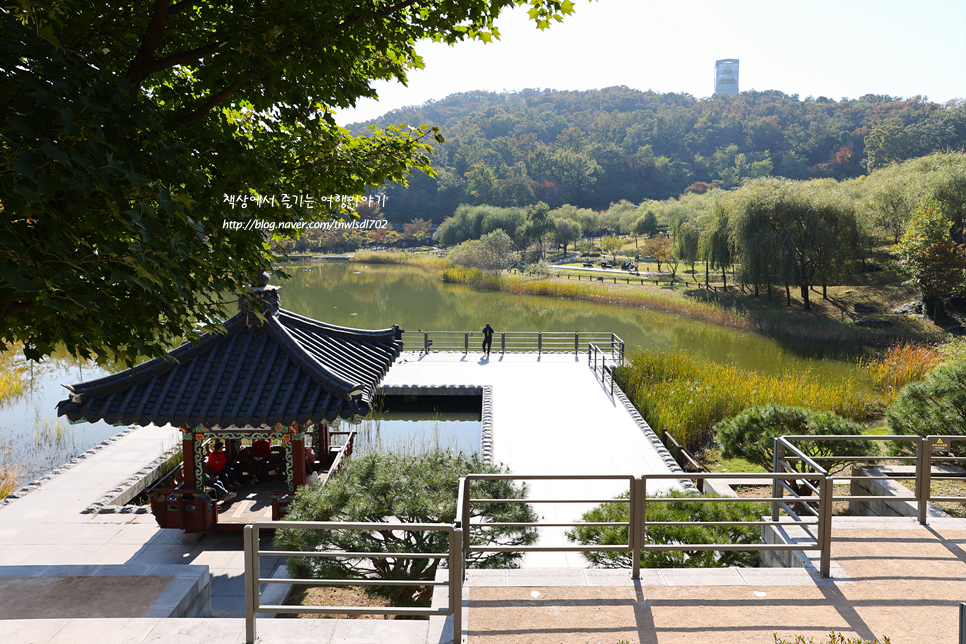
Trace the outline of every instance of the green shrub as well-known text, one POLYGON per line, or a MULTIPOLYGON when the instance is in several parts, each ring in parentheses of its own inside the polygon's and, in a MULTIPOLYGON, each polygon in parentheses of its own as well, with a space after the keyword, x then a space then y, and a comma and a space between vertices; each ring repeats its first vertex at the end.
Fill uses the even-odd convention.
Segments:
MULTIPOLYGON (((862 434, 863 426, 830 412, 816 412, 805 409, 768 404, 747 409, 732 418, 720 422, 714 427, 723 446, 722 456, 726 458, 741 457, 769 471, 773 468, 774 438, 786 435, 855 435, 862 434)), ((831 456, 844 457, 869 455, 875 451, 874 443, 866 440, 845 441, 799 441, 794 444, 809 457, 824 457, 831 456)), ((804 463, 796 462, 797 471, 805 472, 810 470, 804 463)))
MULTIPOLYGON (((650 502, 645 505, 647 522, 690 521, 748 522, 761 520, 763 505, 751 502, 650 502)), ((645 541, 649 544, 713 544, 717 543, 752 544, 760 542, 760 526, 648 526, 645 541)), ((758 566, 758 553, 753 551, 684 551, 653 551, 641 553, 641 566, 654 568, 758 566)), ((577 526, 566 533, 569 540, 585 545, 628 545, 628 526, 577 526)), ((583 514, 582 522, 629 522, 629 505, 625 503, 604 503, 583 514)), ((581 553, 594 567, 611 568, 629 568, 633 562, 631 552, 591 552, 581 553)), ((662 497, 685 498, 694 497, 713 498, 719 495, 677 492, 673 491, 662 497)), ((629 498, 626 493, 616 498, 629 498)))
MULTIPOLYGON (((886 424, 891 433, 922 436, 935 435, 966 435, 966 361, 942 365, 930 372, 924 380, 907 384, 886 412, 886 424)), ((957 441, 953 446, 956 453, 960 455, 966 452, 966 444, 957 441)))
MULTIPOLYGON (((376 452, 349 459, 340 473, 324 485, 304 486, 297 492, 285 519, 297 521, 325 521, 403 523, 451 523, 455 520, 459 477, 472 473, 498 473, 499 469, 487 464, 479 456, 435 450, 431 453, 400 455, 376 452)), ((284 550, 331 550, 353 552, 445 553, 449 550, 446 532, 405 531, 348 531, 283 529, 276 532, 275 547, 284 550)), ((391 558, 289 557, 288 570, 293 578, 413 580, 417 582, 433 580, 442 559, 391 558)), ((472 530, 472 545, 524 546, 533 544, 538 537, 535 529, 522 526, 472 530)), ((526 523, 537 521, 536 515, 529 505, 513 503, 474 504, 474 521, 526 523)), ((415 585, 411 586, 365 586, 365 593, 387 599, 395 606, 419 605, 427 601, 432 587, 415 585)), ((526 486, 517 487, 505 480, 474 482, 470 493, 473 498, 526 498, 526 486)), ((522 553, 514 552, 470 553, 467 558, 468 566, 501 568, 516 567, 522 553)))

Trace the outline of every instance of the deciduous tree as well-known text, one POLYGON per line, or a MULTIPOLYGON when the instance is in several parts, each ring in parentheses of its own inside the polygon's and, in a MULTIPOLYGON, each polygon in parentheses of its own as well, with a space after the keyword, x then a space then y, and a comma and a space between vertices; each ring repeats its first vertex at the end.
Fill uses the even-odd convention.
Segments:
POLYGON ((97 2, 24 0, 0 11, 0 201, 0 340, 23 340, 27 357, 39 358, 59 343, 80 354, 110 350, 118 357, 132 359, 139 353, 159 355, 177 338, 191 335, 199 322, 210 326, 229 313, 222 296, 247 290, 254 273, 272 267, 276 248, 267 237, 284 235, 269 225, 329 218, 351 207, 333 205, 333 197, 365 194, 366 187, 403 180, 414 167, 431 174, 429 142, 442 139, 432 127, 383 128, 358 138, 335 124, 330 108, 351 108, 359 98, 376 97, 373 80, 405 80, 408 70, 423 65, 414 46, 426 37, 452 44, 468 39, 490 40, 497 36, 493 21, 505 9, 523 3, 540 28, 572 11, 571 0, 307 0, 303 2, 237 2, 146 0, 97 2))

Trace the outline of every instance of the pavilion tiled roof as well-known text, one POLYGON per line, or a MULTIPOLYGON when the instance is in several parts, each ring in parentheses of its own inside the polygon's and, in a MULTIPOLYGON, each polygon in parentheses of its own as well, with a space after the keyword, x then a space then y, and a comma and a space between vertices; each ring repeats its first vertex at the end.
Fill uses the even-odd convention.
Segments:
POLYGON ((277 307, 277 290, 274 307, 269 307, 261 320, 244 309, 224 323, 226 333, 209 333, 168 353, 173 360, 155 359, 122 372, 89 382, 67 386, 73 395, 58 404, 58 415, 71 419, 140 425, 169 423, 185 427, 237 427, 329 421, 368 415, 375 389, 403 348, 392 329, 373 331, 353 329, 323 323, 277 307))

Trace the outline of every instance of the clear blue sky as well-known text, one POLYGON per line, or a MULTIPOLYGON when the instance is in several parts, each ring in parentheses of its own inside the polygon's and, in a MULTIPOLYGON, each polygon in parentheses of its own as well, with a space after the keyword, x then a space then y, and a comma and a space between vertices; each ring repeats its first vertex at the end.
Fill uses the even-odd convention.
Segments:
POLYGON ((506 14, 497 22, 502 40, 489 44, 466 42, 453 47, 427 42, 417 45, 426 69, 411 71, 408 87, 395 83, 378 83, 379 101, 362 100, 356 108, 336 115, 341 125, 373 118, 397 108, 440 99, 452 93, 474 90, 511 91, 529 88, 580 90, 625 85, 634 89, 687 93, 699 98, 713 94, 713 62, 723 58, 740 58, 740 90, 778 90, 803 97, 855 98, 868 93, 905 97, 921 95, 942 103, 954 98, 966 98, 966 0, 596 0, 575 0, 575 13, 541 33, 521 8, 506 14))

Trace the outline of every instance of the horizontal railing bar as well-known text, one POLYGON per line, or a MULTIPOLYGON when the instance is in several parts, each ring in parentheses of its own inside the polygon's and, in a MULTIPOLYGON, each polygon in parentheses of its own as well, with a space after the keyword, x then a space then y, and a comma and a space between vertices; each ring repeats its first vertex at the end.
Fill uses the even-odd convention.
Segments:
POLYGON ((612 498, 608 499, 514 499, 469 499, 470 503, 542 503, 590 503, 595 504, 610 503, 625 504, 629 503, 629 499, 617 499, 612 498))
POLYGON ((832 501, 887 501, 891 502, 896 501, 903 501, 916 502, 916 498, 914 496, 906 497, 900 497, 877 495, 857 496, 845 495, 832 495, 832 501))
POLYGON ((312 606, 300 606, 296 607, 284 605, 259 605, 254 612, 261 613, 300 614, 361 614, 384 615, 447 615, 451 613, 448 608, 396 608, 362 607, 312 606))
POLYGON ((858 456, 852 457, 830 456, 824 457, 810 457, 816 461, 843 461, 848 462, 855 461, 878 460, 907 460, 916 461, 916 456, 858 456))
MULTIPOLYGON (((633 475, 618 475, 610 474, 592 475, 570 474, 563 475, 543 474, 526 475, 510 474, 471 474, 464 477, 469 480, 515 480, 519 479, 534 480, 623 480, 630 481, 634 479, 633 475)), ((682 478, 679 476, 673 476, 670 478, 682 478)))
MULTIPOLYGON (((766 526, 789 525, 787 522, 765 520, 761 521, 694 521, 690 522, 686 521, 648 521, 645 527, 657 526, 662 527, 708 526, 766 526)), ((815 520, 811 521, 806 520, 797 523, 803 525, 817 525, 819 521, 815 520)))
POLYGON ((474 528, 516 527, 614 527, 628 526, 628 521, 623 522, 596 522, 574 523, 543 523, 539 522, 527 523, 471 523, 470 526, 474 528))
POLYGON ((798 473, 794 472, 782 473, 768 473, 756 472, 752 473, 736 472, 700 472, 698 473, 686 473, 686 476, 679 473, 657 473, 642 475, 641 478, 645 480, 669 480, 687 478, 718 479, 733 479, 737 478, 744 479, 785 479, 806 478, 815 475, 819 475, 819 472, 809 473, 798 473))
MULTIPOLYGON (((966 501, 966 497, 948 497, 930 496, 929 501, 932 502, 951 502, 966 501)), ((880 499, 883 497, 879 497, 880 499)))
MULTIPOLYGON (((914 475, 878 476, 841 476, 837 475, 833 477, 829 477, 835 484, 839 481, 866 480, 914 480, 918 477, 914 475)), ((931 476, 932 480, 936 480, 936 478, 931 476)))
POLYGON ((899 435, 786 435, 781 437, 786 440, 828 441, 832 441, 845 440, 849 441, 866 440, 892 440, 915 441, 921 440, 919 436, 899 435))
POLYGON ((258 556, 312 557, 335 557, 358 558, 415 558, 444 559, 450 556, 446 553, 403 553, 381 552, 353 552, 331 551, 258 551, 258 556))
POLYGON ((468 551, 477 552, 603 552, 612 551, 617 552, 630 551, 631 546, 612 546, 523 546, 519 547, 513 546, 471 546, 468 551))
MULTIPOLYGON (((752 497, 715 497, 711 498, 689 497, 647 497, 646 503, 684 503, 707 502, 715 503, 758 502, 764 503, 769 502, 775 502, 789 499, 789 497, 770 497, 766 498, 752 497)), ((805 498, 813 498, 811 497, 802 497, 805 498)))
POLYGON ((352 586, 357 585, 364 586, 415 586, 449 586, 449 581, 398 580, 345 579, 295 579, 273 578, 259 578, 257 583, 274 584, 296 584, 310 586, 352 586))
POLYGON ((276 529, 281 528, 304 529, 353 530, 371 530, 375 531, 390 530, 409 530, 453 532, 455 528, 450 524, 428 523, 391 523, 369 522, 321 522, 299 521, 264 521, 251 524, 255 529, 276 529))
POLYGON ((735 544, 645 544, 643 551, 707 551, 712 550, 719 551, 750 551, 754 550, 773 551, 787 551, 821 549, 817 542, 813 544, 749 544, 745 545, 735 544))

